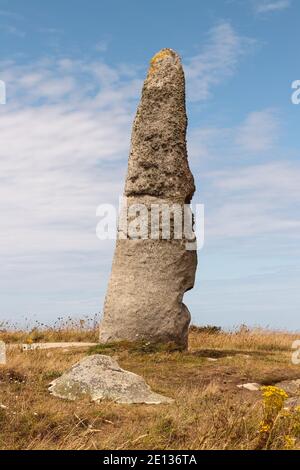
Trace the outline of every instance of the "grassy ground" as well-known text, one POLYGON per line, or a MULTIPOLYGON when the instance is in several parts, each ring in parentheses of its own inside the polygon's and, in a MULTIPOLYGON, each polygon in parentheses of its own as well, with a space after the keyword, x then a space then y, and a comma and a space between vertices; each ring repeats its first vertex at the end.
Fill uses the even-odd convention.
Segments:
MULTIPOLYGON (((295 335, 256 330, 251 332, 245 328, 229 333, 192 328, 190 335, 190 347, 188 352, 146 350, 142 347, 120 347, 98 348, 98 352, 113 355, 124 368, 142 375, 153 390, 175 399, 174 404, 154 406, 144 405, 119 405, 108 402, 97 404, 88 401, 66 402, 50 396, 47 390, 48 383, 89 352, 82 350, 21 351, 9 348, 7 366, 0 366, 0 449, 244 449, 267 448, 274 449, 293 448, 300 449, 300 412, 278 411, 267 434, 260 432, 266 411, 261 392, 252 392, 237 388, 237 384, 248 382, 257 382, 268 385, 290 378, 300 378, 300 366, 291 365, 292 341, 299 338, 295 335)), ((2 331, 0 339, 10 342, 37 341, 94 341, 98 338, 96 328, 86 329, 82 324, 64 328, 35 330, 30 332, 2 331)))

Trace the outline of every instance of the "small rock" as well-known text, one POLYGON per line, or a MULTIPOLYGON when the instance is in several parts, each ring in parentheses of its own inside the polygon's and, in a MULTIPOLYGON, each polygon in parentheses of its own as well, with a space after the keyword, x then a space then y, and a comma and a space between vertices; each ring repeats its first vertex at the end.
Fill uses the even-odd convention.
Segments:
POLYGON ((299 397, 294 397, 290 398, 285 401, 285 405, 284 409, 287 410, 293 409, 299 407, 300 407, 300 397, 298 396, 299 397))
POLYGON ((237 386, 237 387, 242 389, 243 388, 250 391, 259 391, 261 389, 261 385, 257 383, 245 383, 247 384, 242 384, 237 386))
POLYGON ((53 396, 65 399, 74 400, 78 399, 84 396, 89 396, 91 400, 96 402, 105 399, 111 400, 121 404, 132 404, 136 403, 155 404, 171 403, 173 400, 162 395, 156 393, 151 390, 142 377, 131 372, 122 369, 113 357, 102 355, 92 355, 83 359, 72 367, 72 368, 50 384, 49 390, 53 396))
MULTIPOLYGON (((128 208, 124 204, 120 213, 118 231, 123 236, 117 240, 111 274, 105 301, 102 321, 100 327, 100 343, 107 343, 121 341, 149 341, 153 343, 174 343, 181 349, 187 349, 190 313, 183 301, 184 294, 194 286, 197 263, 197 253, 192 233, 186 234, 186 223, 182 235, 175 235, 175 219, 186 220, 187 210, 195 190, 194 179, 189 167, 186 143, 186 133, 187 121, 185 101, 185 79, 180 57, 172 49, 162 49, 153 59, 143 87, 142 95, 133 126, 129 161, 124 193, 128 208), (151 233, 145 237, 128 233, 128 226, 133 222, 128 210, 142 204, 152 221, 152 207, 156 206, 158 216, 154 237, 151 233), (162 233, 167 223, 164 214, 167 207, 172 213, 172 221, 168 236, 164 240, 162 233)), ((139 230, 140 234, 148 232, 146 228, 139 230)))
POLYGON ((22 350, 25 351, 42 350, 55 349, 64 348, 62 349, 71 348, 86 348, 86 349, 97 345, 97 343, 93 343, 87 342, 89 343, 81 342, 55 342, 57 343, 51 342, 53 343, 49 342, 47 343, 43 343, 23 344, 22 346, 22 350))
POLYGON ((207 358, 208 361, 213 362, 218 361, 218 359, 216 358, 207 358))
POLYGON ((275 386, 282 389, 283 390, 290 396, 291 395, 295 395, 300 394, 300 379, 295 379, 297 380, 287 380, 277 383, 275 386))

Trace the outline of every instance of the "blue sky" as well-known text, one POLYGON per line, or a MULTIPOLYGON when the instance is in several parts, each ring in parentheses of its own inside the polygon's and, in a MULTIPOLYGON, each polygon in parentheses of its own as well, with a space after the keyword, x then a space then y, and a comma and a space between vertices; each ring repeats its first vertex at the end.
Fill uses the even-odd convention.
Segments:
POLYGON ((188 143, 191 168, 195 176, 197 191, 194 202, 205 203, 205 245, 200 253, 196 287, 185 296, 195 323, 231 327, 242 323, 299 330, 300 290, 300 224, 299 215, 300 197, 299 130, 300 106, 291 104, 292 82, 300 78, 298 54, 300 4, 295 0, 247 0, 173 1, 70 0, 43 2, 35 0, 0 0, 0 78, 7 84, 7 105, 0 105, 0 230, 0 279, 1 299, 0 320, 23 321, 24 317, 50 322, 61 316, 71 315, 79 317, 101 311, 111 265, 114 243, 96 239, 96 207, 102 203, 115 203, 122 192, 129 149, 130 129, 149 61, 160 48, 171 47, 181 54, 186 74, 189 123, 188 143))

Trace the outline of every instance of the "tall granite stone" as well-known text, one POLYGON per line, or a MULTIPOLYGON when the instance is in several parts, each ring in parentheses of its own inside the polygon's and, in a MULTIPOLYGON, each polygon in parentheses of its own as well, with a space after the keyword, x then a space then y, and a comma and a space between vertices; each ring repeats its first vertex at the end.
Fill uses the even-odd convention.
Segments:
POLYGON ((188 165, 186 143, 186 135, 187 121, 185 103, 185 80, 180 58, 172 49, 163 49, 153 57, 143 88, 142 95, 133 126, 128 171, 125 187, 128 208, 141 203, 149 209, 156 207, 160 216, 158 235, 151 238, 150 229, 154 224, 149 217, 146 225, 149 230, 149 239, 143 235, 132 237, 123 227, 123 222, 132 222, 132 215, 124 208, 121 214, 122 227, 118 227, 121 240, 117 240, 111 275, 105 302, 103 318, 100 328, 100 342, 104 343, 125 340, 133 341, 138 340, 154 342, 174 342, 181 348, 187 347, 188 331, 190 320, 190 313, 182 301, 185 292, 191 289, 194 283, 197 261, 196 250, 187 250, 187 236, 179 239, 174 230, 174 222, 177 212, 190 202, 195 191, 194 180, 188 165), (171 207, 170 239, 162 239, 162 211, 165 206, 171 207), (178 209, 171 209, 175 203, 178 209))

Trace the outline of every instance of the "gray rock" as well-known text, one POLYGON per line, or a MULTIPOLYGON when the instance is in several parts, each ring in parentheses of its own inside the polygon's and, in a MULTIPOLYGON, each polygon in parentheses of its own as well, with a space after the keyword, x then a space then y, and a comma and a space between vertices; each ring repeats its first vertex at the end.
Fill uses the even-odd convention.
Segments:
POLYGON ((299 394, 300 396, 300 379, 295 379, 297 380, 286 380, 278 383, 277 382, 275 386, 282 389, 283 390, 290 396, 296 395, 299 394))
POLYGON ((290 410, 288 409, 294 409, 298 407, 300 407, 300 396, 296 397, 292 397, 286 400, 285 403, 284 409, 290 410))
MULTIPOLYGON (((158 227, 159 239, 144 239, 130 236, 124 230, 124 221, 131 222, 130 214, 124 209, 120 215, 119 234, 124 238, 117 241, 110 280, 105 302, 103 318, 100 328, 100 342, 104 343, 125 340, 133 341, 138 340, 167 343, 172 342, 183 348, 187 347, 190 314, 183 302, 184 293, 192 288, 194 284, 197 261, 196 251, 187 251, 187 241, 194 240, 194 234, 178 239, 174 234, 174 219, 178 209, 182 213, 185 204, 189 204, 195 191, 194 180, 188 165, 186 143, 186 135, 187 121, 185 105, 185 86, 184 73, 179 56, 170 49, 163 49, 152 59, 150 68, 143 87, 142 96, 133 126, 128 171, 125 188, 125 194, 128 206, 141 203, 149 209, 152 205, 156 205, 161 215, 164 205, 172 206, 177 203, 177 208, 171 211, 173 218, 171 222, 170 239, 162 239, 161 234, 162 225, 158 227)), ((149 236, 150 221, 146 227, 149 236)))
POLYGON ((260 390, 262 386, 260 384, 256 383, 247 383, 245 384, 237 385, 238 388, 243 388, 249 391, 258 391, 260 390))
POLYGON ((97 345, 97 343, 85 342, 48 342, 44 343, 40 343, 24 344, 22 346, 22 350, 24 351, 39 350, 58 349, 63 348, 61 349, 70 348, 84 348, 86 349, 97 345))
POLYGON ((150 387, 146 384, 143 378, 131 372, 122 369, 115 360, 109 356, 101 355, 93 355, 85 358, 73 366, 72 368, 50 384, 49 390, 51 394, 57 397, 70 400, 75 400, 87 396, 93 401, 97 402, 106 399, 122 404, 135 404, 139 403, 152 404, 161 404, 174 402, 173 400, 151 391, 150 387))
POLYGON ((0 365, 5 365, 6 363, 6 344, 2 341, 0 341, 0 365))

